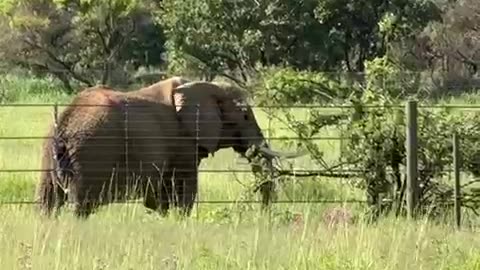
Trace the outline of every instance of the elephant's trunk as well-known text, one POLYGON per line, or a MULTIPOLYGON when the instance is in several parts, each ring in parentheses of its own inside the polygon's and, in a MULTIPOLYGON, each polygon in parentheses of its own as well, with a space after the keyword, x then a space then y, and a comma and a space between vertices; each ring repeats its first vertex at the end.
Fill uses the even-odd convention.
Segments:
POLYGON ((265 209, 272 202, 274 193, 275 183, 272 181, 271 176, 274 171, 273 160, 278 157, 278 153, 270 149, 269 145, 264 140, 260 143, 251 144, 254 148, 253 152, 245 156, 251 165, 253 174, 261 173, 260 174, 261 179, 259 184, 255 190, 260 193, 262 202, 262 208, 265 209), (261 156, 266 163, 262 162, 258 162, 257 157, 261 156))
MULTIPOLYGON (((293 158, 301 156, 306 153, 294 153, 280 152, 272 150, 266 141, 263 140, 262 143, 256 144, 256 153, 259 154, 265 158, 267 162, 262 164, 252 164, 252 170, 255 172, 266 172, 270 174, 274 172, 274 161, 278 158, 293 158)), ((273 201, 274 190, 275 188, 275 184, 271 176, 263 175, 266 179, 261 179, 261 183, 258 187, 262 198, 262 205, 264 209, 273 201)), ((253 160, 251 157, 247 157, 247 158, 251 164, 253 160)))

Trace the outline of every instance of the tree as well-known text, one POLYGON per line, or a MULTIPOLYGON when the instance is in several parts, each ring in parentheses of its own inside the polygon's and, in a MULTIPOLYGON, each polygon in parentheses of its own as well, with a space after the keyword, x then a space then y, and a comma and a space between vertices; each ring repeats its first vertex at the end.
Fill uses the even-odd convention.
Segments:
POLYGON ((2 48, 0 52, 8 62, 30 68, 37 72, 52 74, 63 82, 66 89, 73 91, 72 82, 88 86, 98 83, 115 85, 128 83, 128 74, 125 70, 129 64, 135 66, 161 63, 161 53, 163 46, 163 38, 162 31, 151 19, 151 13, 153 2, 147 1, 121 0, 97 1, 73 0, 23 0, 6 2, 0 6, 2 29, 6 34, 1 42, 2 48), (142 51, 156 53, 146 60, 142 51), (138 45, 146 40, 155 41, 146 44, 138 45))
POLYGON ((377 57, 382 57, 386 52, 391 42, 398 41, 411 40, 418 31, 424 28, 429 21, 438 19, 439 10, 431 1, 405 0, 394 0, 390 1, 378 0, 319 0, 318 5, 315 10, 316 17, 322 25, 327 27, 329 30, 328 38, 334 43, 343 57, 341 58, 347 71, 363 72, 365 68, 364 64, 366 60, 371 60, 377 57))
POLYGON ((167 30, 166 34, 170 42, 169 53, 172 63, 197 63, 197 68, 228 77, 239 77, 244 81, 248 80, 249 75, 256 70, 257 65, 265 66, 276 65, 288 65, 303 69, 310 68, 319 69, 328 65, 332 57, 327 53, 330 45, 325 43, 326 31, 315 19, 313 11, 316 5, 316 0, 279 0, 275 1, 259 0, 230 1, 214 0, 199 1, 189 0, 180 2, 173 0, 165 0, 162 4, 163 8, 159 15, 160 20, 167 30))
POLYGON ((252 71, 258 71, 257 66, 289 66, 296 69, 322 71, 345 71, 362 72, 364 68, 363 64, 365 60, 384 55, 390 41, 398 40, 404 37, 411 38, 410 33, 422 28, 435 17, 436 7, 429 1, 405 0, 384 1, 380 0, 280 0, 273 1, 261 0, 226 1, 225 0, 185 1, 166 0, 161 2, 163 8, 159 15, 160 21, 166 26, 169 46, 170 61, 174 64, 182 63, 183 67, 193 63, 195 67, 212 73, 234 77, 238 74, 244 82, 252 71))
POLYGON ((462 92, 471 87, 478 88, 479 82, 474 79, 479 76, 480 54, 480 2, 473 0, 465 0, 463 1, 455 1, 445 5, 440 22, 431 22, 418 37, 416 45, 411 47, 415 49, 415 55, 419 61, 425 63, 426 68, 433 74, 438 74, 441 76, 433 76, 436 86, 448 90, 459 90, 462 92))

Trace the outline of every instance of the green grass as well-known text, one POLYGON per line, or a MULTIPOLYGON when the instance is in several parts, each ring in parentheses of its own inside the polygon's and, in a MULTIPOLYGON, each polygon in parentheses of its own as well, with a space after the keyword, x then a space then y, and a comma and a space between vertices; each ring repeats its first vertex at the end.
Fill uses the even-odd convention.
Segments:
POLYGON ((294 222, 272 224, 262 217, 246 224, 233 223, 221 224, 193 219, 182 220, 157 218, 153 215, 145 215, 140 207, 124 206, 113 206, 107 210, 82 223, 70 217, 62 217, 57 221, 39 219, 29 208, 4 207, 0 213, 1 251, 0 262, 3 269, 383 269, 480 269, 480 240, 474 232, 457 232, 448 227, 437 226, 421 221, 415 223, 390 219, 383 220, 376 225, 328 226, 316 215, 306 215, 294 222))
MULTIPOLYGON (((445 224, 387 218, 375 224, 367 224, 362 218, 363 205, 357 204, 310 204, 276 204, 269 215, 260 213, 258 205, 232 204, 199 204, 190 218, 183 219, 173 216, 165 218, 146 212, 141 204, 113 204, 103 208, 86 221, 76 220, 67 208, 57 220, 42 219, 31 205, 0 205, 0 266, 4 269, 245 269, 480 269, 480 240, 477 227, 467 227, 476 220, 466 216, 463 230, 457 231, 450 225, 454 218, 448 218, 445 224), (352 217, 343 218, 336 208, 346 210, 352 217)), ((0 107, 0 136, 44 136, 53 111, 51 107, 0 107)), ((314 182, 298 179, 280 188, 280 199, 310 200, 315 199, 362 199, 362 193, 337 180, 329 179, 314 182)), ((52 81, 27 78, 20 81, 14 77, 6 77, 0 84, 3 89, 8 89, 9 102, 35 103, 68 102, 69 97, 62 94, 52 81)), ((250 173, 200 173, 200 200, 242 200, 245 188, 241 185, 253 180, 250 173)), ((37 169, 40 165, 40 140, 0 140, 0 169, 37 169)), ((32 200, 37 173, 0 173, 0 200, 32 200)), ((223 150, 203 162, 201 168, 215 169, 248 168, 231 150, 223 150)), ((268 122, 267 114, 257 111, 257 117, 262 128, 274 127, 277 132, 271 136, 289 135, 277 121, 268 122)), ((319 141, 327 155, 326 159, 332 161, 339 157, 339 141, 319 141)), ((313 168, 313 161, 303 158, 294 161, 297 168, 313 168)), ((281 141, 273 141, 275 148, 286 148, 281 141)), ((333 136, 340 135, 338 131, 329 131, 324 135, 333 136)), ((305 111, 297 110, 296 115, 305 115, 305 111)))

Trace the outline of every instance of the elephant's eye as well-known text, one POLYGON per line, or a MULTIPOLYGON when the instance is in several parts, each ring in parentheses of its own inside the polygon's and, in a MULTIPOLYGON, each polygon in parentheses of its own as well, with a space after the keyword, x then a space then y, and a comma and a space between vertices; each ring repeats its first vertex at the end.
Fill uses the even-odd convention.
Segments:
POLYGON ((244 120, 247 121, 248 121, 249 117, 248 118, 248 114, 244 114, 244 120))

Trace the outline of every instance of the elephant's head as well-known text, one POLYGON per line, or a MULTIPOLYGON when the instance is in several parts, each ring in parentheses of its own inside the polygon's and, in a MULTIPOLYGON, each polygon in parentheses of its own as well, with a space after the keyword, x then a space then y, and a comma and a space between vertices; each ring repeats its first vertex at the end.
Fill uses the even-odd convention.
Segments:
POLYGON ((267 145, 252 109, 246 102, 246 93, 241 89, 230 84, 225 83, 196 81, 183 84, 174 90, 172 99, 176 107, 179 119, 189 136, 198 136, 199 154, 201 158, 208 156, 208 154, 213 153, 222 148, 228 148, 232 147, 235 151, 243 156, 250 147, 255 145, 265 156, 270 157, 280 156, 284 154, 273 151, 267 145))

